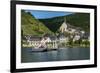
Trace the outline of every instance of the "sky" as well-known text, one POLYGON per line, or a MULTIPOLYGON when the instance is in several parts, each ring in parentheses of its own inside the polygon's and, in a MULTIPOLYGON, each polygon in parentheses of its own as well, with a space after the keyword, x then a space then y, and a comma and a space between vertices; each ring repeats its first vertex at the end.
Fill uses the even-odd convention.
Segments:
POLYGON ((58 12, 54 11, 45 11, 33 10, 25 10, 26 12, 30 12, 35 18, 40 19, 50 18, 54 17, 67 15, 72 14, 71 12, 60 12, 56 11, 58 12))

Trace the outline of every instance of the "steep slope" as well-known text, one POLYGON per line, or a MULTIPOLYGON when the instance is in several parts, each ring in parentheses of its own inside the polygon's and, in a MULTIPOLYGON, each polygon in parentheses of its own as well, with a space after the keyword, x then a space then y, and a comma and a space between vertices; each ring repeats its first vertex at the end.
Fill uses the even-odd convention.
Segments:
POLYGON ((48 33, 52 34, 52 33, 44 24, 39 21, 40 20, 35 19, 35 17, 30 14, 32 13, 26 12, 23 10, 21 12, 21 30, 23 31, 23 35, 33 35, 40 36, 44 34, 44 33, 48 33))
POLYGON ((73 26, 79 27, 88 32, 90 31, 90 17, 89 13, 75 13, 70 15, 57 17, 46 19, 38 19, 47 26, 51 31, 56 32, 57 32, 57 31, 61 25, 64 21, 64 18, 66 18, 66 23, 68 23, 73 26))

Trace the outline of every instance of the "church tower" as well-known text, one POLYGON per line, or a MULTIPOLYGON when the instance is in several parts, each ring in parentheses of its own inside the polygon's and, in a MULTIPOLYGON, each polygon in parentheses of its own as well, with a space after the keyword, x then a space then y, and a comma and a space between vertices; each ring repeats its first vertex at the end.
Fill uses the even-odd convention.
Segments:
POLYGON ((66 23, 66 17, 64 17, 64 21, 60 27, 60 31, 63 33, 66 32, 68 27, 66 23))

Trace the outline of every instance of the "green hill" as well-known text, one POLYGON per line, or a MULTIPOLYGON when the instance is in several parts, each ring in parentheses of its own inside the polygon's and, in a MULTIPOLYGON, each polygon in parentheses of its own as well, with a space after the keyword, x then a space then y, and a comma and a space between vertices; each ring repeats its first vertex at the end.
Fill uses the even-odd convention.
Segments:
POLYGON ((90 17, 89 13, 75 13, 70 15, 57 17, 45 19, 40 19, 41 22, 45 24, 45 26, 47 26, 51 31, 56 32, 64 21, 64 18, 66 18, 66 23, 70 23, 69 24, 74 26, 79 27, 88 32, 90 31, 90 17))
POLYGON ((33 35, 40 36, 46 33, 48 33, 52 34, 52 33, 46 26, 33 16, 30 14, 32 13, 26 12, 23 10, 21 12, 21 30, 23 31, 23 35, 33 35))

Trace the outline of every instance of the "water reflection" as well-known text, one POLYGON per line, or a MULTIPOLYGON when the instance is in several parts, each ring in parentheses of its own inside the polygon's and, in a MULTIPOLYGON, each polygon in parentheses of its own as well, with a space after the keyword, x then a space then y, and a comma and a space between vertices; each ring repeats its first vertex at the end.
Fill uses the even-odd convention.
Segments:
POLYGON ((42 62, 53 61, 57 61, 72 60, 85 60, 90 58, 90 49, 88 48, 65 48, 59 49, 55 51, 41 52, 33 52, 32 53, 31 48, 22 48, 22 52, 21 55, 22 60, 20 61, 25 62, 42 62))

